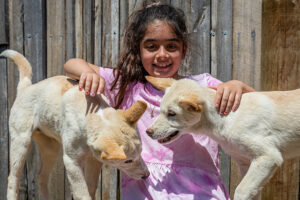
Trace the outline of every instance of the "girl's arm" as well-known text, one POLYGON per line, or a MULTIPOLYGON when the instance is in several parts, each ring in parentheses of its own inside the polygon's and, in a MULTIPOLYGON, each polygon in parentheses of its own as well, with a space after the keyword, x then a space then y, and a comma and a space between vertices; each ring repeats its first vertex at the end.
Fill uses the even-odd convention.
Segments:
POLYGON ((64 68, 65 71, 67 76, 71 77, 71 78, 79 80, 79 90, 80 90, 84 89, 87 95, 89 94, 91 96, 95 96, 95 94, 100 95, 104 90, 105 82, 104 78, 99 75, 99 67, 95 65, 89 63, 82 59, 76 58, 72 58, 65 63, 64 68))
POLYGON ((237 80, 232 80, 227 82, 217 85, 219 86, 213 87, 209 87, 215 89, 216 89, 215 104, 216 108, 220 108, 219 109, 220 114, 228 114, 231 110, 234 111, 239 107, 242 96, 243 93, 252 92, 256 91, 253 88, 242 82, 237 80))

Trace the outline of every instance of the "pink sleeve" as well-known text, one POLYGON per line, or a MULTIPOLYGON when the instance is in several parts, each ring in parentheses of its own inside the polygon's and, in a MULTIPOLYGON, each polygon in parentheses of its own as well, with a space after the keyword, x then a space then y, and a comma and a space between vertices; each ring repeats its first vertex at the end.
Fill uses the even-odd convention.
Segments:
POLYGON ((216 86, 220 84, 221 83, 223 82, 215 78, 211 75, 207 73, 203 74, 205 75, 207 83, 207 86, 216 86))
POLYGON ((202 74, 190 76, 186 77, 196 81, 197 82, 202 86, 206 87, 211 86, 216 86, 220 84, 221 83, 222 83, 221 81, 215 78, 209 74, 208 73, 204 73, 202 74))
POLYGON ((99 67, 99 74, 104 78, 105 82, 104 94, 108 99, 111 106, 114 106, 114 99, 117 93, 117 91, 115 88, 112 92, 110 89, 111 89, 111 86, 115 78, 113 73, 113 69, 111 68, 109 68, 99 67))

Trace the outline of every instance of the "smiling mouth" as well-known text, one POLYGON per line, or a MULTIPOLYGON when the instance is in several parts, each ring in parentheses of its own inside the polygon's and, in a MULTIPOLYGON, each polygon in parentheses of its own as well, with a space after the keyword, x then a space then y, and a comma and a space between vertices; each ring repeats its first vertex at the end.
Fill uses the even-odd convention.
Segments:
POLYGON ((167 68, 171 66, 171 64, 162 66, 160 66, 153 64, 154 67, 164 69, 162 68, 167 68))
POLYGON ((159 143, 165 143, 170 141, 179 134, 179 131, 176 131, 170 135, 169 136, 158 140, 159 143))

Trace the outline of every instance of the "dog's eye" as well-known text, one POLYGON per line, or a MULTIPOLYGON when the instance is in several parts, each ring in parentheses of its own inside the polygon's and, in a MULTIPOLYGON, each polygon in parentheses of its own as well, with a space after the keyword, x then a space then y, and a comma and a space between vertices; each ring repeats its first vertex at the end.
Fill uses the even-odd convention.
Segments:
POLYGON ((176 115, 176 113, 172 111, 169 111, 168 113, 168 117, 171 117, 176 115))
POLYGON ((126 160, 125 163, 132 163, 134 161, 132 160, 126 160))

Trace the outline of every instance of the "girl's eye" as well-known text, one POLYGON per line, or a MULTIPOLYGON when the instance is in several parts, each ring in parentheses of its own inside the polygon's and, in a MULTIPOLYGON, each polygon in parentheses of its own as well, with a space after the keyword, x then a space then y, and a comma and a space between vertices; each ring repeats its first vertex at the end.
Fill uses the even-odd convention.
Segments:
POLYGON ((125 163, 127 164, 128 163, 132 163, 134 161, 132 160, 126 160, 125 163))
POLYGON ((176 113, 172 111, 169 111, 168 113, 168 117, 172 117, 176 115, 176 113))
POLYGON ((147 44, 146 49, 151 50, 155 50, 156 48, 156 46, 154 45, 148 45, 147 44))
POLYGON ((170 51, 174 50, 172 51, 177 50, 177 45, 175 44, 169 44, 168 46, 167 44, 167 49, 170 51))

